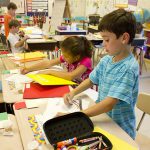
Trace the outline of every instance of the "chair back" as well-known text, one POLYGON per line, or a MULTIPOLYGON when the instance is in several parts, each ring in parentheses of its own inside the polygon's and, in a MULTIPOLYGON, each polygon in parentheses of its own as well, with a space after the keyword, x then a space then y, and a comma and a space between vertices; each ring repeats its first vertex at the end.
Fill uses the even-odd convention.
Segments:
POLYGON ((8 39, 7 40, 7 47, 9 52, 12 52, 11 47, 11 45, 8 39))
POLYGON ((4 34, 0 34, 1 42, 2 40, 3 45, 7 45, 6 40, 6 36, 4 34))
POLYGON ((145 112, 145 113, 150 115, 150 94, 142 93, 140 93, 138 97, 138 100, 136 105, 138 109, 139 108, 141 111, 145 112))

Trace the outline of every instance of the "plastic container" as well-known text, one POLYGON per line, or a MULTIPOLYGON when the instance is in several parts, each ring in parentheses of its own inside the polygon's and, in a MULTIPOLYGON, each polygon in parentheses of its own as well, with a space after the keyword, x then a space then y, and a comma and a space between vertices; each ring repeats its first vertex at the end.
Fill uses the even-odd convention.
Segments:
POLYGON ((72 23, 71 25, 71 29, 72 31, 76 31, 77 30, 77 26, 76 23, 72 23))

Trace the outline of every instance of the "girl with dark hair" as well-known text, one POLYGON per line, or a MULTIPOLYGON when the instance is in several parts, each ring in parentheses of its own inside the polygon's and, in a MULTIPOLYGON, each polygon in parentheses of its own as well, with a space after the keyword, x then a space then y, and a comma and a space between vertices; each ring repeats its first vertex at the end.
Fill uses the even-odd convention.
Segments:
POLYGON ((21 73, 24 74, 28 73, 28 72, 42 69, 49 68, 55 65, 61 64, 63 62, 67 69, 67 73, 66 71, 58 71, 50 70, 42 71, 39 73, 44 74, 48 74, 63 78, 69 80, 74 80, 79 83, 85 79, 88 78, 89 75, 92 70, 92 62, 91 60, 93 47, 91 43, 84 37, 72 36, 70 36, 63 41, 60 46, 62 54, 60 57, 49 61, 44 61, 34 65, 24 68, 21 69, 21 73))

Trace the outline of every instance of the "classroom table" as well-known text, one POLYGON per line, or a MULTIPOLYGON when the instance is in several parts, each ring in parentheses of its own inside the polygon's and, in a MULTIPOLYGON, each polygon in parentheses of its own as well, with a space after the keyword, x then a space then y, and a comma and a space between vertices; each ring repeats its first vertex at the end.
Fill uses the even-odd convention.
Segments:
MULTIPOLYGON (((24 65, 24 63, 19 63, 21 62, 17 63, 14 63, 16 62, 11 59, 9 59, 11 58, 7 56, 2 58, 1 59, 4 66, 5 70, 11 70, 19 68, 19 67, 24 65)), ((25 62, 25 65, 35 64, 42 61, 46 59, 47 58, 41 58, 43 59, 33 61, 25 62)))
MULTIPOLYGON (((93 34, 92 34, 85 35, 86 38, 93 43, 94 46, 97 45, 101 44, 103 41, 102 37, 100 36, 98 36, 93 34)), ((74 36, 72 35, 53 35, 55 36, 51 36, 57 41, 57 45, 59 45, 60 41, 61 42, 66 38, 70 36, 74 36)), ((79 34, 78 36, 80 36, 79 34)))
POLYGON ((56 35, 86 35, 87 33, 87 31, 85 30, 74 30, 76 31, 70 30, 62 30, 56 29, 55 32, 56 35))
MULTIPOLYGON (((10 90, 10 87, 8 83, 5 79, 13 74, 3 74, 1 75, 2 79, 2 86, 3 94, 2 92, 3 96, 3 101, 7 103, 7 104, 11 104, 22 100, 22 94, 19 94, 17 90, 15 89, 10 90)), ((12 60, 7 57, 3 58, 2 60, 4 64, 6 69, 9 70, 14 69, 18 69, 19 67, 20 66, 16 66, 12 60)), ((26 62, 26 66, 35 64, 40 62, 44 60, 42 60, 40 60, 36 61, 26 62)), ((48 59, 45 58, 43 59, 46 60, 48 59)))
POLYGON ((3 150, 23 150, 22 142, 21 139, 18 127, 15 116, 14 115, 10 115, 10 113, 8 116, 12 122, 13 124, 12 128, 14 135, 12 136, 6 136, 0 135, 0 149, 3 150))
MULTIPOLYGON (((37 108, 33 108, 29 109, 26 108, 18 110, 14 110, 17 120, 21 136, 23 144, 24 149, 26 150, 27 148, 27 144, 33 140, 33 134, 28 122, 28 116, 34 114, 38 114, 44 112, 46 105, 46 103, 37 108)), ((94 117, 91 118, 95 126, 98 126, 104 130, 108 131, 111 135, 112 134, 125 141, 129 144, 137 148, 138 150, 138 147, 134 140, 131 139, 127 133, 122 130, 112 119, 105 114, 104 114, 94 117)), ((43 145, 43 150, 54 149, 50 146, 52 145, 43 145)), ((94 101, 87 96, 87 95, 83 95, 81 96, 86 96, 86 100, 94 101)), ((36 104, 36 99, 35 102, 36 104)))
MULTIPOLYGON (((39 108, 33 108, 29 109, 25 108, 24 109, 16 110, 14 108, 14 114, 15 112, 17 122, 19 127, 21 137, 23 144, 24 149, 26 150, 27 148, 28 143, 32 141, 33 139, 33 134, 28 122, 28 116, 32 114, 38 114, 44 111, 46 106, 46 104, 42 104, 39 108)), ((107 114, 103 114, 96 117, 92 117, 92 119, 94 123, 96 126, 100 126, 103 129, 111 133, 124 140, 133 146, 137 147, 136 143, 119 127, 116 123, 112 121, 113 120, 106 115, 107 114)), ((9 86, 6 80, 4 79, 10 75, 8 74, 4 74, 2 75, 3 93, 4 101, 7 103, 11 103, 23 101, 25 100, 22 98, 22 94, 20 94, 16 91, 14 90, 10 90, 9 86)), ((45 150, 52 149, 50 145, 43 145, 43 150, 45 150)), ((94 101, 86 95, 84 96, 88 97, 85 99, 87 100, 94 101)), ((35 101, 36 103, 36 100, 32 100, 35 101)))
POLYGON ((44 39, 29 39, 26 41, 30 50, 33 51, 42 50, 43 51, 47 51, 48 59, 50 56, 49 55, 49 51, 51 51, 55 50, 55 45, 56 47, 57 41, 54 39, 46 39, 42 38, 44 39))

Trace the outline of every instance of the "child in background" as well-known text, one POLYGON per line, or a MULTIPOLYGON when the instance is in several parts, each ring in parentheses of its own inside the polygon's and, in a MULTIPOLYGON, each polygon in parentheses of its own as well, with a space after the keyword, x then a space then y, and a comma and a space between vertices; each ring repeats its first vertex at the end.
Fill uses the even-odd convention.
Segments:
POLYGON ((9 34, 9 29, 10 31, 9 26, 9 22, 13 19, 15 18, 15 12, 17 8, 16 4, 12 2, 10 2, 7 7, 8 11, 7 14, 4 15, 4 24, 5 34, 6 38, 7 38, 9 34))
POLYGON ((7 40, 9 41, 12 53, 18 53, 22 52, 27 49, 27 46, 25 46, 25 41, 30 37, 26 36, 24 36, 21 40, 20 38, 18 34, 17 34, 21 25, 20 24, 18 20, 11 20, 9 23, 10 32, 9 33, 7 40))
POLYGON ((21 69, 21 73, 24 74, 29 73, 27 72, 43 69, 48 68, 59 64, 64 63, 67 69, 67 73, 66 71, 58 71, 50 70, 42 71, 39 73, 44 74, 48 74, 59 77, 69 80, 77 80, 75 81, 79 83, 83 80, 87 78, 88 78, 90 71, 91 73, 92 67, 92 60, 91 62, 92 52, 93 49, 92 44, 84 37, 72 36, 67 38, 61 43, 61 45, 60 46, 62 54, 60 57, 49 61, 48 60, 28 67, 26 68, 21 69))
MULTIPOLYGON (((135 139, 135 111, 134 109, 138 94, 139 70, 138 63, 131 52, 130 53, 131 43, 135 36, 136 27, 136 23, 135 18, 132 13, 126 11, 122 9, 118 9, 110 13, 103 17, 99 24, 98 28, 103 39, 103 43, 105 48, 109 55, 103 57, 99 63, 89 76, 89 78, 82 82, 78 87, 74 89, 69 93, 64 96, 64 101, 68 106, 71 102, 74 96, 80 93, 89 88, 94 84, 96 84, 99 86, 98 93, 98 97, 95 104, 82 112, 90 117, 98 115, 103 113, 107 113, 116 123, 134 139, 135 139)), ((60 112, 58 115, 62 115, 60 112)))

